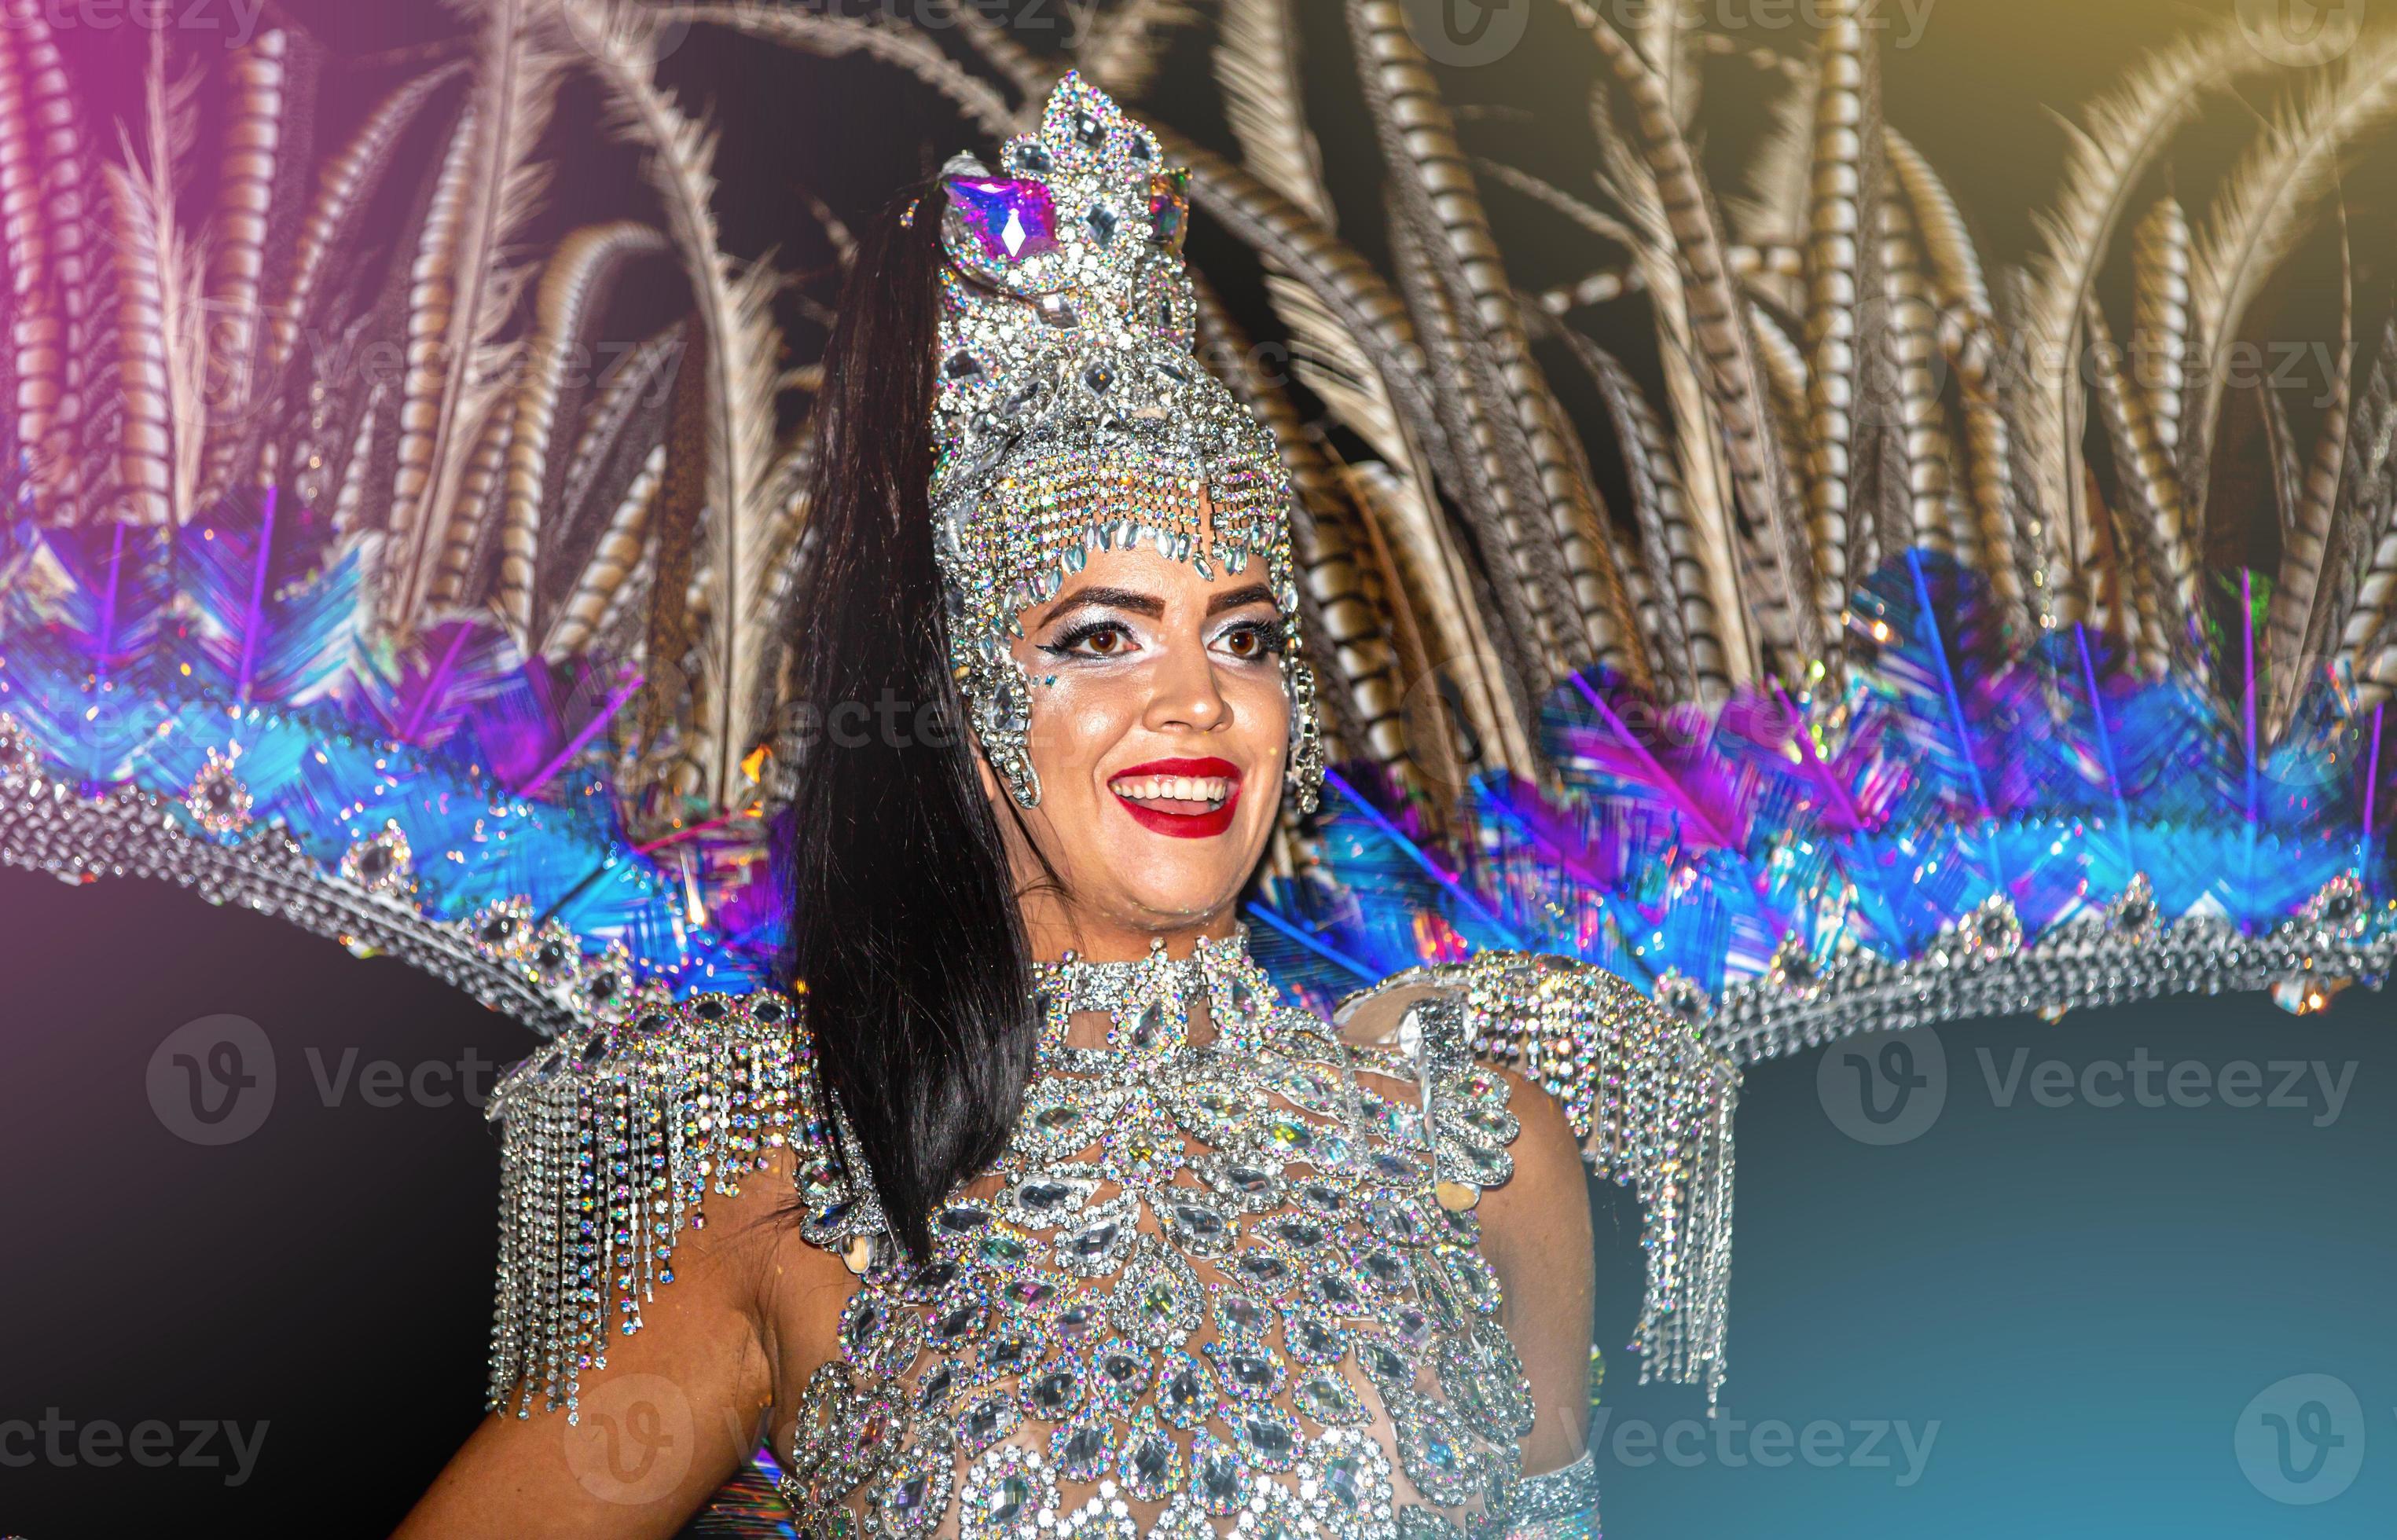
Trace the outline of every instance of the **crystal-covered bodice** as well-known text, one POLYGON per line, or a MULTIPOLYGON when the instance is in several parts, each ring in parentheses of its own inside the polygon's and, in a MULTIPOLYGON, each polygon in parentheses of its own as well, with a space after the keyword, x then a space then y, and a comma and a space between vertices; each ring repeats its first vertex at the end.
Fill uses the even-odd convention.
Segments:
MULTIPOLYGON (((784 1490, 818 1532, 837 1536, 856 1524, 890 1540, 944 1535, 1034 1540, 1070 1534, 1427 1536, 1504 1522, 1533 1412, 1520 1363, 1497 1320, 1500 1283, 1479 1247, 1478 1190, 1507 1179, 1516 1125, 1505 1080, 1466 1059, 1453 1005, 1419 1006, 1413 1051, 1348 1049, 1315 1015, 1284 1007, 1237 941, 1172 962, 1051 965, 1040 971, 1045 1038, 1013 1137, 997 1169, 964 1185, 934 1214, 934 1251, 919 1264, 871 1268, 842 1316, 838 1353, 804 1389, 784 1490), (1069 1017, 1096 1010, 1112 1020, 1107 1048, 1067 1047, 1069 1017), (1190 1047, 1187 1008, 1203 996, 1213 1040, 1190 1047)), ((827 1244, 854 1234, 858 1214, 829 1173, 818 1172, 810 1225, 827 1244)))
POLYGON ((503 1127, 501 1237, 489 1373, 494 1409, 578 1408, 585 1383, 674 1273, 675 1250, 715 1196, 735 1196, 794 1155, 801 1235, 857 1273, 831 1359, 786 1394, 774 1453, 810 1540, 1051 1540, 1097 1527, 1100 1540, 1238 1535, 1281 1540, 1556 1540, 1584 1533, 1594 1502, 1590 1461, 1517 1482, 1532 1407, 1519 1361, 1498 1323, 1499 1281, 1480 1250, 1479 1197, 1512 1174, 1508 1065, 1555 1097, 1594 1172, 1637 1190, 1648 1280, 1635 1342, 1648 1373, 1719 1386, 1729 1256, 1735 1066, 1614 974, 1556 958, 1494 951, 1397 975, 1345 1034, 1280 1002, 1239 940, 1199 946, 1189 960, 1040 968, 1041 1046, 1004 1157, 939 1207, 931 1253, 910 1265, 891 1241, 863 1156, 820 1082, 806 1013, 783 994, 706 995, 565 1036, 508 1074, 489 1108, 503 1127), (1074 1046, 1067 1031, 1083 1012, 1105 1020, 1105 1047, 1074 1046))

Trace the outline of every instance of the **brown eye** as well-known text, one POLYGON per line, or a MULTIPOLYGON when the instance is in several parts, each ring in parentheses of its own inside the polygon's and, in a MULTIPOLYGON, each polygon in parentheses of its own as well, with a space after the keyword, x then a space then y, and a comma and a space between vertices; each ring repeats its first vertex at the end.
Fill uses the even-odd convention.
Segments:
POLYGON ((1110 627, 1094 631, 1084 639, 1088 649, 1097 655, 1112 655, 1120 649, 1123 638, 1121 631, 1110 627))
POLYGON ((1262 646, 1258 634, 1252 629, 1244 629, 1230 634, 1225 639, 1226 648, 1235 657, 1246 660, 1257 656, 1262 646))

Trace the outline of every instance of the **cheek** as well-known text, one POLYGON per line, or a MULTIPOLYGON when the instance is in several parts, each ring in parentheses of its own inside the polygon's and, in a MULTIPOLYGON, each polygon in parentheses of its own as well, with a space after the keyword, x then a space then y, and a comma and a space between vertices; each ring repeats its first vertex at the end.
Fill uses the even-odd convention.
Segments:
POLYGON ((1235 712, 1237 732, 1263 757, 1287 742, 1291 706, 1279 668, 1269 664, 1235 671, 1226 669, 1219 676, 1219 689, 1235 712))
POLYGON ((1111 676, 1061 672, 1055 686, 1035 685, 1032 692, 1031 753, 1045 783, 1056 773, 1064 783, 1082 784, 1089 780, 1087 772, 1136 724, 1145 692, 1134 675, 1128 672, 1111 676))

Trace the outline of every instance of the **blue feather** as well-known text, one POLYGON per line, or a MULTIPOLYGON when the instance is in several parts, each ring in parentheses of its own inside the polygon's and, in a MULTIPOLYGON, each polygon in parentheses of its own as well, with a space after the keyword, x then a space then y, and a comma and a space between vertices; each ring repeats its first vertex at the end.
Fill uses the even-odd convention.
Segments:
POLYGON ((301 510, 281 508, 277 492, 270 488, 252 508, 247 499, 230 501, 181 529, 176 542, 177 578, 190 621, 186 645, 179 650, 199 687, 229 702, 305 703, 344 683, 360 644, 364 539, 355 537, 335 543, 329 524, 301 510))

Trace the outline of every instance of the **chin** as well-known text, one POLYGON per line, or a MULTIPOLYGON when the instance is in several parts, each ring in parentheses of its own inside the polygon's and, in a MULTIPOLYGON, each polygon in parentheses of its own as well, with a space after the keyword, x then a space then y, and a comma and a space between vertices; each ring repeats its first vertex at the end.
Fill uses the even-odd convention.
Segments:
POLYGON ((1234 906, 1263 850, 1263 830, 1252 844, 1238 828, 1208 840, 1175 839, 1136 829, 1112 845, 1107 863, 1115 868, 1116 887, 1136 910, 1153 918, 1157 929, 1185 926, 1205 920, 1234 906))
POLYGON ((1248 870, 1227 872, 1212 863, 1204 870, 1187 871, 1162 870, 1154 865, 1140 871, 1121 873, 1121 891, 1137 910, 1155 920, 1154 928, 1173 928, 1199 922, 1236 904, 1248 870))

